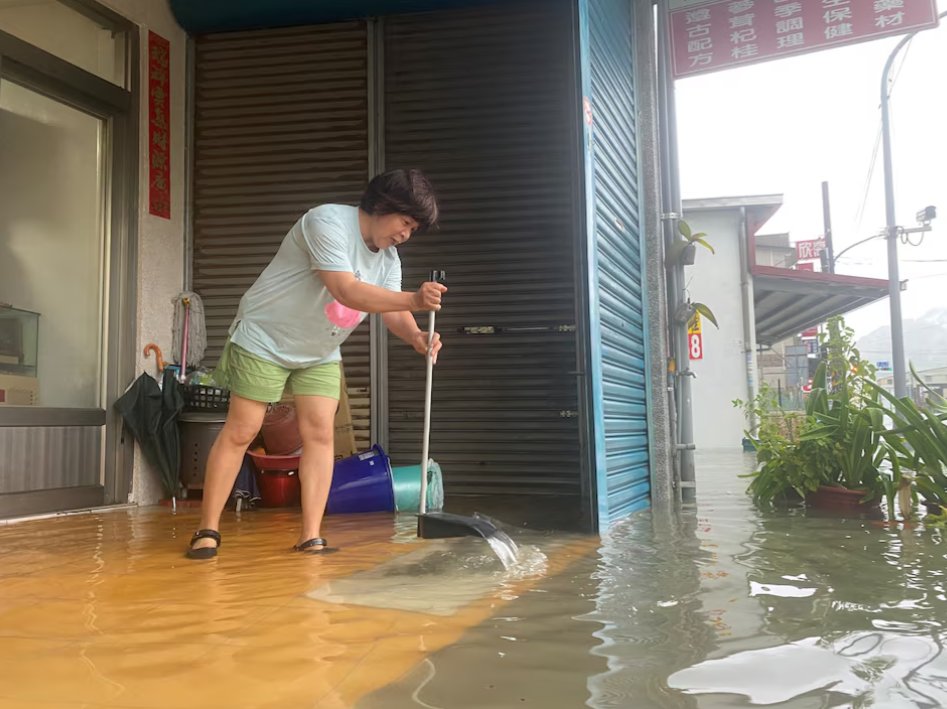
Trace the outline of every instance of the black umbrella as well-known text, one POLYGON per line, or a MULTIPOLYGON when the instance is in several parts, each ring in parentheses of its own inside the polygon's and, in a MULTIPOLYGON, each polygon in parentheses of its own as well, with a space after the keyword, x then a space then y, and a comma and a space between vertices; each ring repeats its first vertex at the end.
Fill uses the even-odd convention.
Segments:
POLYGON ((159 469, 165 489, 172 499, 176 499, 180 486, 179 476, 181 449, 177 418, 184 405, 181 386, 172 370, 165 368, 161 389, 150 375, 143 373, 116 403, 116 408, 122 415, 126 425, 140 445, 146 459, 159 469))

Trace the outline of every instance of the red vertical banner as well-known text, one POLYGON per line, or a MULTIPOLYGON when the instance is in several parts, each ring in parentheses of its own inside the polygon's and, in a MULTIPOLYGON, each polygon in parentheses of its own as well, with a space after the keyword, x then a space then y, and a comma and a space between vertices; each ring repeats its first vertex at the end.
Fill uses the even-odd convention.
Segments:
POLYGON ((149 32, 148 47, 149 57, 149 201, 151 214, 162 218, 171 219, 170 167, 170 46, 168 41, 153 32, 149 32))

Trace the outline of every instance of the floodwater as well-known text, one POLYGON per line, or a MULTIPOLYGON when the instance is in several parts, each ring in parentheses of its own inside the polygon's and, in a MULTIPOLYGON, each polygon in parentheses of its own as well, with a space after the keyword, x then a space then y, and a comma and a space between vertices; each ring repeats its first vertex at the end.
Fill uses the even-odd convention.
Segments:
POLYGON ((941 530, 886 525, 880 521, 807 516, 802 510, 760 514, 743 493, 750 456, 706 453, 699 461, 699 505, 681 512, 651 510, 619 524, 601 541, 575 535, 514 532, 519 557, 507 569, 480 539, 422 542, 414 538, 414 519, 379 516, 331 519, 325 534, 339 553, 307 559, 288 551, 298 532, 292 511, 256 511, 226 517, 221 555, 210 563, 187 562, 180 557, 196 519, 193 513, 149 510, 78 516, 0 526, 0 707, 151 707, 323 709, 477 709, 514 707, 647 709, 769 707, 782 709, 947 707, 947 659, 942 652, 947 618, 945 546, 941 530))
POLYGON ((737 476, 752 469, 752 455, 707 454, 700 459, 698 509, 673 514, 654 510, 617 525, 594 553, 582 557, 561 573, 547 577, 451 645, 428 657, 401 680, 358 703, 360 709, 423 707, 430 709, 531 706, 642 709, 777 707, 781 709, 947 707, 947 656, 942 652, 947 620, 945 585, 947 547, 940 530, 892 527, 873 520, 810 517, 800 510, 761 514, 743 493, 746 483, 737 476))

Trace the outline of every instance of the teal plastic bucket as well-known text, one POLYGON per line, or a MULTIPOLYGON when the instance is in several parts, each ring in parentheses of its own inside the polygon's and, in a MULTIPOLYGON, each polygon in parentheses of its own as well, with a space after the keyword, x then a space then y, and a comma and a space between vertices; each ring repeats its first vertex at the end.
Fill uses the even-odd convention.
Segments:
MULTIPOLYGON (((414 466, 394 467, 392 473, 395 501, 395 509, 399 512, 418 512, 420 504, 421 465, 414 466)), ((441 468, 432 459, 429 463, 428 470, 427 507, 428 511, 439 511, 443 509, 444 499, 444 493, 441 468)))

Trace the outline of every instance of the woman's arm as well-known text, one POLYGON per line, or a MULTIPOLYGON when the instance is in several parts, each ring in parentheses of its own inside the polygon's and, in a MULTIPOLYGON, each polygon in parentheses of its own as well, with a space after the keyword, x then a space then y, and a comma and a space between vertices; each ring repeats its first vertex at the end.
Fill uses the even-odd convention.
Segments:
POLYGON ((395 292, 385 288, 358 281, 352 272, 332 271, 316 271, 324 284, 334 298, 345 307, 367 313, 389 313, 404 312, 410 317, 410 311, 435 311, 440 309, 441 296, 447 289, 440 284, 427 282, 415 293, 395 292))
MULTIPOLYGON (((392 333, 413 347, 421 354, 426 354, 428 346, 428 332, 420 330, 411 312, 391 312, 383 314, 383 320, 385 324, 392 333)), ((442 345, 439 334, 435 333, 433 343, 432 351, 434 363, 437 361, 437 357, 442 345)))

